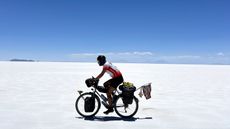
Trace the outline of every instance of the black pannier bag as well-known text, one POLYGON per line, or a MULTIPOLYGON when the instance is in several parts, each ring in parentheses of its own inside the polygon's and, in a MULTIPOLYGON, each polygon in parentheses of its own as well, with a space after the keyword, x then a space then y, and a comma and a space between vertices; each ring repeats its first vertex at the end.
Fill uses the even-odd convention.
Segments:
POLYGON ((91 96, 93 97, 87 97, 85 98, 85 102, 84 106, 85 112, 93 112, 95 108, 95 97, 91 96))
POLYGON ((96 86, 97 86, 97 85, 99 81, 98 79, 93 78, 89 78, 85 80, 85 82, 87 86, 87 87, 96 86))
POLYGON ((136 91, 136 87, 132 85, 131 86, 129 85, 130 86, 122 85, 118 88, 122 91, 122 98, 123 102, 125 105, 132 104, 134 97, 134 92, 136 91))

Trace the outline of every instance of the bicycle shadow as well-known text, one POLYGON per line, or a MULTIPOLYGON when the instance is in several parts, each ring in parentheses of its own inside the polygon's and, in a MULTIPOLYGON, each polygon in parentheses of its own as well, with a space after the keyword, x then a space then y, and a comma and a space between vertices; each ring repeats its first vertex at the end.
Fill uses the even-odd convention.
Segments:
POLYGON ((90 121, 127 121, 132 122, 138 120, 152 119, 152 117, 144 117, 142 118, 138 117, 124 118, 113 116, 96 116, 92 117, 77 117, 75 118, 82 119, 90 121))

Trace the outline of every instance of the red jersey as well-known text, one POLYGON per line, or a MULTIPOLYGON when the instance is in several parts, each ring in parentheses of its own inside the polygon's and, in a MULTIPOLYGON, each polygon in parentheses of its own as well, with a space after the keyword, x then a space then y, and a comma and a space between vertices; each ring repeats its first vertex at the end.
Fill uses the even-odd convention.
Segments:
POLYGON ((122 75, 120 71, 118 70, 116 66, 112 65, 112 63, 108 62, 106 62, 103 66, 103 70, 107 71, 105 72, 107 73, 113 78, 114 78, 118 77, 122 75))

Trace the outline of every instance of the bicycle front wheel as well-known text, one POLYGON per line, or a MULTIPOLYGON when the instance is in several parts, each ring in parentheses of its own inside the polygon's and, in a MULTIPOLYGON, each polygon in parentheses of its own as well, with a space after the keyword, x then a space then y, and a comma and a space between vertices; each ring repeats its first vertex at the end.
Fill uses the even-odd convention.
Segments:
POLYGON ((137 112, 139 107, 138 103, 138 99, 134 96, 133 101, 131 104, 124 104, 123 99, 122 101, 122 96, 119 96, 116 101, 114 107, 115 111, 120 117, 125 118, 130 118, 134 116, 137 112))
POLYGON ((101 106, 100 100, 98 96, 90 92, 86 93, 84 93, 79 96, 76 101, 75 106, 76 110, 81 116, 86 117, 90 117, 95 116, 98 112, 101 106), (85 106, 87 106, 85 102, 87 98, 91 98, 89 97, 94 97, 95 101, 95 105, 93 110, 89 111, 88 112, 85 108, 85 106))

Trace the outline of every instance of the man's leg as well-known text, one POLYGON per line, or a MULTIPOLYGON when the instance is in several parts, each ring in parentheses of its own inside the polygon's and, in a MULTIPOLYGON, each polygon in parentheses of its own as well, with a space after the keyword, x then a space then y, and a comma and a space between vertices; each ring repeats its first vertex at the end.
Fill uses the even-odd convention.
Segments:
POLYGON ((113 112, 112 101, 112 94, 115 89, 116 88, 114 88, 111 86, 108 87, 107 95, 109 106, 108 110, 103 113, 107 114, 111 112, 113 112))
POLYGON ((96 88, 99 92, 106 93, 107 93, 107 91, 105 87, 101 86, 97 86, 96 88))
POLYGON ((115 89, 114 88, 110 86, 107 93, 108 102, 110 107, 112 107, 112 94, 115 89))

